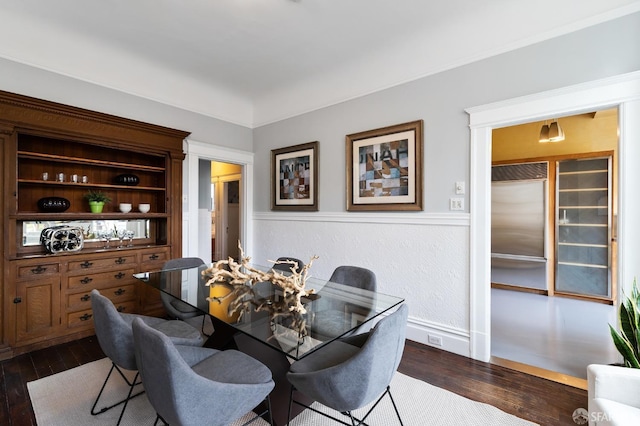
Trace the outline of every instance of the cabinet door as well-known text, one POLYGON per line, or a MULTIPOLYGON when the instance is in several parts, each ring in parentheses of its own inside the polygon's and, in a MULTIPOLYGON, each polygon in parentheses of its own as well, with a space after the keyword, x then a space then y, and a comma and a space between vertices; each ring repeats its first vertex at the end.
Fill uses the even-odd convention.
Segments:
POLYGON ((60 325, 60 280, 59 276, 43 277, 34 280, 26 281, 18 281, 16 284, 17 295, 14 301, 16 304, 16 341, 21 342, 38 338, 50 336, 60 325))
POLYGON ((556 281, 555 285, 556 291, 600 298, 612 299, 611 278, 611 157, 559 161, 558 166, 557 184, 558 188, 557 201, 557 232, 556 281))

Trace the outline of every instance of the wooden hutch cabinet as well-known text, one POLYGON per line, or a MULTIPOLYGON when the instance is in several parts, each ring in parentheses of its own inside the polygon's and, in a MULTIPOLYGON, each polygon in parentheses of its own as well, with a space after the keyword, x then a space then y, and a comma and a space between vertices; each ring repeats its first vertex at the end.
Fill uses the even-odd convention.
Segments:
POLYGON ((3 212, 3 236, 0 241, 2 289, 0 293, 0 359, 39 348, 93 334, 90 292, 94 287, 111 299, 120 311, 161 315, 163 311, 158 292, 133 279, 132 274, 139 271, 159 269, 166 260, 181 256, 183 140, 189 133, 0 91, 0 161, 3 166, 0 205, 3 212), (72 226, 83 231, 84 244, 81 250, 46 251, 39 238, 42 229, 53 226, 72 226), (85 197, 88 191, 100 191, 112 198, 101 213, 91 213, 85 197), (133 237, 126 240, 116 238, 118 230, 132 230, 133 237), (124 213, 119 210, 119 203, 131 203, 131 211, 124 213), (137 208, 141 204, 149 204, 150 210, 143 212, 137 208))

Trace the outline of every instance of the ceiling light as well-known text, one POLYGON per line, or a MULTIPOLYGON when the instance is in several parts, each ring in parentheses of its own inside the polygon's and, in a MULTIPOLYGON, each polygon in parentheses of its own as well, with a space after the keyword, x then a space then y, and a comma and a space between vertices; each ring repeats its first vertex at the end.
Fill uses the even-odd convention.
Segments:
POLYGON ((550 142, 557 142, 561 141, 565 139, 564 132, 557 121, 555 120, 549 125, 545 122, 541 129, 540 133, 539 142, 543 143, 550 142))
POLYGON ((546 122, 544 122, 546 123, 542 126, 539 139, 539 142, 543 143, 551 141, 549 139, 549 133, 550 129, 546 122))
POLYGON ((557 142, 561 141, 565 139, 564 132, 557 121, 555 121, 550 124, 549 129, 549 141, 552 142, 557 142))

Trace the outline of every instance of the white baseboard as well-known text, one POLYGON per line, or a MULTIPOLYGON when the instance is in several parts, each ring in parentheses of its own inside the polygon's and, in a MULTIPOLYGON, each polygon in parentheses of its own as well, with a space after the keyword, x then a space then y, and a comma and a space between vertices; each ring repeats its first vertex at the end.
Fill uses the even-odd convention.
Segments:
POLYGON ((413 341, 467 357, 470 357, 470 338, 468 331, 448 327, 435 323, 429 323, 415 319, 409 318, 408 323, 406 338, 413 341))

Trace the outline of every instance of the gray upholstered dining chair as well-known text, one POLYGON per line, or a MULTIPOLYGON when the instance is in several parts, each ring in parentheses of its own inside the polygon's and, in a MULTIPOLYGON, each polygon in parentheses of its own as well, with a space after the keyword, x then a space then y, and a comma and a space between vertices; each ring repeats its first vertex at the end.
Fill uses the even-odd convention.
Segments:
POLYGON ((374 272, 366 268, 356 266, 345 265, 339 266, 333 271, 329 281, 372 291, 376 291, 377 283, 376 276, 374 272))
MULTIPOLYGON (((161 299, 164 307, 169 317, 182 320, 188 319, 202 315, 203 317, 203 324, 202 329, 204 333, 204 326, 205 316, 199 310, 180 300, 166 293, 161 291, 161 299)), ((196 257, 188 257, 186 258, 181 258, 171 259, 164 263, 162 269, 164 270, 180 268, 191 268, 198 267, 206 263, 200 258, 196 257)), ((163 285, 167 285, 167 283, 163 283, 163 285)))
POLYGON ((109 299, 94 288, 91 293, 91 301, 95 331, 100 346, 106 356, 110 358, 112 365, 91 409, 91 415, 97 415, 123 403, 123 406, 117 424, 120 424, 128 402, 132 398, 141 394, 141 392, 132 395, 136 385, 141 384, 138 380, 139 373, 137 372, 133 380, 129 380, 122 370, 138 371, 135 357, 132 324, 133 320, 137 318, 168 336, 177 343, 185 345, 201 346, 204 341, 199 331, 190 325, 184 322, 134 314, 120 313, 109 299), (110 406, 96 410, 105 387, 115 369, 130 387, 126 398, 110 406))
POLYGON ((252 421, 268 412, 271 425, 271 416, 269 395, 274 386, 271 371, 263 364, 250 356, 235 350, 220 351, 213 349, 174 345, 169 338, 145 324, 142 320, 135 319, 133 325, 136 357, 148 398, 157 415, 156 419, 175 426, 226 425, 238 419, 265 401, 266 407, 262 413, 253 417, 252 421))
MULTIPOLYGON (((291 257, 278 257, 277 262, 293 261, 297 263, 296 271, 300 271, 305 265, 301 260, 291 257)), ((290 263, 275 263, 273 267, 274 270, 285 271, 291 271, 291 269, 294 265, 290 263)))
POLYGON ((381 320, 367 333, 338 340, 292 364, 287 375, 288 380, 292 384, 289 403, 289 423, 292 404, 296 403, 344 424, 362 424, 384 396, 389 395, 401 425, 400 414, 390 391, 390 383, 399 365, 404 349, 408 308, 404 303, 394 312, 381 320), (351 423, 347 423, 335 417, 316 410, 294 399, 294 389, 324 405, 349 416, 351 423), (358 420, 352 415, 352 411, 365 406, 377 398, 376 402, 363 418, 358 420))
MULTIPOLYGON (((347 308, 347 302, 340 302, 334 299, 323 300, 322 296, 323 290, 318 293, 320 297, 315 303, 315 310, 324 312, 321 314, 322 322, 314 322, 313 327, 313 332, 316 337, 321 338, 333 337, 340 334, 352 323, 353 319, 345 316, 345 312, 350 311, 347 308)), ((377 282, 375 273, 369 269, 361 267, 348 265, 344 265, 335 268, 326 286, 326 291, 331 289, 333 283, 343 284, 354 288, 367 290, 375 292, 377 287, 377 282)), ((367 316, 375 308, 375 294, 371 299, 363 300, 361 306, 358 306, 358 312, 353 312, 359 316, 367 316)), ((366 323, 350 331, 347 335, 352 335, 369 331, 371 327, 371 323, 366 323)))

